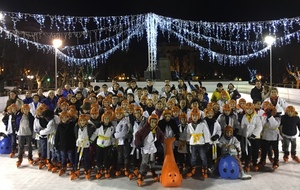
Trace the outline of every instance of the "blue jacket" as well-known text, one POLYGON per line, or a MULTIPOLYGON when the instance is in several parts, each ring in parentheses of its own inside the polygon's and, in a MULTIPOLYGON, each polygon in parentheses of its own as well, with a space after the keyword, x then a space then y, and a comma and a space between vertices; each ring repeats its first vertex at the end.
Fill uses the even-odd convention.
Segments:
POLYGON ((45 98, 40 102, 43 103, 47 105, 49 109, 54 111, 56 107, 58 101, 57 97, 55 97, 52 99, 51 100, 48 96, 47 98, 45 98))

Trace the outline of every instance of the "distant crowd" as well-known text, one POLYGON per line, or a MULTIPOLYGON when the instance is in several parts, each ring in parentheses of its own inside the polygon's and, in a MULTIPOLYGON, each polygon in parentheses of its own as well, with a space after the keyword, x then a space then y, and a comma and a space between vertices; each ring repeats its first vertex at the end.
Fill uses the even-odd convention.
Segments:
POLYGON ((124 175, 132 179, 136 178, 139 186, 143 184, 144 177, 149 170, 154 180, 158 180, 156 169, 163 164, 165 147, 164 138, 176 138, 173 147, 173 153, 180 172, 185 177, 191 177, 196 174, 196 169, 200 168, 200 176, 204 180, 211 175, 218 175, 218 163, 223 156, 229 155, 235 158, 239 171, 239 179, 251 179, 250 170, 257 171, 265 167, 267 156, 272 165, 272 169, 276 170, 279 166, 279 142, 281 141, 284 154, 283 160, 287 162, 290 156, 295 161, 300 163, 300 159, 296 156, 296 141, 300 128, 300 120, 295 108, 278 95, 278 90, 274 87, 262 86, 261 81, 256 81, 255 87, 251 91, 252 102, 247 102, 231 82, 225 90, 222 83, 218 83, 210 98, 200 80, 194 85, 190 82, 179 78, 175 85, 166 80, 163 89, 155 89, 152 80, 147 80, 144 87, 137 86, 136 80, 128 81, 125 87, 120 86, 115 79, 108 85, 84 87, 81 81, 73 91, 68 83, 55 91, 49 90, 47 97, 43 95, 43 89, 38 89, 36 95, 27 90, 23 101, 18 97, 18 93, 14 90, 10 92, 3 115, 3 121, 6 127, 6 131, 11 140, 12 151, 10 157, 17 157, 16 167, 22 167, 25 144, 28 151, 28 160, 30 164, 37 165, 39 169, 46 168, 63 176, 69 170, 71 180, 78 178, 82 167, 85 178, 89 179, 94 177, 98 179, 124 175), (32 148, 34 144, 38 149, 38 155, 34 158, 32 148))

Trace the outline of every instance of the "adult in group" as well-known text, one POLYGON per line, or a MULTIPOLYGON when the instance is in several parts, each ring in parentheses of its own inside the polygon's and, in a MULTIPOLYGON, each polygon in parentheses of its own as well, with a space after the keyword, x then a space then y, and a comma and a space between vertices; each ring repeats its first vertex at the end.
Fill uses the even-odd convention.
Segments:
POLYGON ((68 84, 65 84, 64 88, 63 89, 63 95, 66 99, 67 98, 68 94, 75 95, 75 94, 71 88, 72 87, 68 84))
POLYGON ((258 100, 262 102, 262 93, 263 89, 262 84, 260 80, 256 80, 255 85, 255 87, 251 89, 250 95, 253 101, 254 100, 258 100))
POLYGON ((178 80, 178 84, 177 88, 178 86, 177 90, 179 91, 179 89, 186 91, 187 91, 187 85, 185 84, 183 79, 181 78, 179 78, 178 80))
POLYGON ((211 102, 217 102, 221 97, 221 91, 224 90, 225 92, 227 96, 227 100, 230 100, 230 96, 227 91, 225 91, 223 87, 223 84, 221 83, 217 83, 217 87, 213 93, 212 92, 211 102))
POLYGON ((33 102, 32 96, 32 92, 29 90, 28 89, 25 93, 25 98, 23 99, 23 103, 26 104, 31 104, 29 103, 33 102))
POLYGON ((149 94, 152 94, 153 91, 157 91, 156 90, 153 86, 153 82, 152 79, 148 79, 147 82, 147 86, 146 87, 147 89, 149 94))
POLYGON ((54 111, 57 105, 57 101, 58 101, 57 97, 55 96, 55 92, 53 90, 49 90, 48 92, 48 96, 41 101, 41 103, 43 103, 47 105, 50 110, 54 111))
POLYGON ((118 84, 117 82, 113 84, 113 88, 110 90, 107 91, 112 92, 113 95, 117 95, 120 94, 124 95, 122 91, 121 92, 120 87, 119 82, 118 84))
POLYGON ((131 93, 135 94, 138 87, 137 84, 136 80, 131 80, 131 84, 130 82, 131 86, 131 88, 127 90, 127 94, 130 93, 131 93))
POLYGON ((80 81, 79 83, 78 81, 78 85, 74 91, 74 94, 78 93, 76 92, 81 92, 81 94, 82 94, 84 98, 88 97, 88 92, 86 88, 84 87, 84 83, 80 81))
POLYGON ((233 84, 234 83, 230 83, 229 82, 227 91, 229 94, 231 99, 236 100, 240 98, 241 96, 241 95, 238 91, 233 84))
POLYGON ((58 99, 65 96, 63 96, 63 92, 62 88, 58 88, 56 91, 56 95, 55 95, 57 98, 58 99))
POLYGON ((43 100, 43 99, 47 97, 43 94, 43 88, 38 88, 37 93, 37 94, 39 97, 39 101, 43 100))
POLYGON ((7 107, 11 105, 12 104, 16 103, 18 101, 16 100, 21 100, 18 96, 18 91, 16 90, 11 90, 8 95, 9 95, 8 98, 7 102, 6 100, 6 105, 4 111, 3 110, 3 115, 5 115, 7 111, 7 107))

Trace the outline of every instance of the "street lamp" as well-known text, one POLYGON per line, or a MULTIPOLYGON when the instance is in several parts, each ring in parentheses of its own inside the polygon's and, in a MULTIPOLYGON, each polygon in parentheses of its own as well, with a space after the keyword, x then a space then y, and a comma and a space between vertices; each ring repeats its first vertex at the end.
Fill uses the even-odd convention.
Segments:
POLYGON ((267 36, 266 35, 265 40, 264 42, 269 46, 270 52, 270 86, 272 86, 272 46, 276 39, 272 36, 267 36))
POLYGON ((58 39, 54 39, 53 42, 53 46, 55 49, 55 91, 57 88, 57 55, 58 49, 62 44, 62 40, 58 39))

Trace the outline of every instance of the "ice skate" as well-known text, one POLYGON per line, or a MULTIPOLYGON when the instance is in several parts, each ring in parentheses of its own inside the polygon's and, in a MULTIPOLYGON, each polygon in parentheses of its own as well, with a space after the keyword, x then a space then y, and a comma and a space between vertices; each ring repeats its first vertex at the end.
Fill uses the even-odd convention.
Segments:
POLYGON ((144 180, 144 176, 142 174, 138 174, 137 184, 140 188, 142 185, 144 180))
POLYGON ((16 157, 15 156, 16 151, 14 149, 9 155, 10 158, 16 157))
POLYGON ((129 171, 125 166, 124 171, 124 175, 127 176, 129 175, 129 171))
POLYGON ((272 167, 275 171, 279 166, 279 162, 278 161, 273 163, 273 167, 272 167))
POLYGON ((63 167, 63 168, 59 170, 58 174, 59 176, 63 175, 66 171, 66 167, 63 167))
POLYGON ((98 170, 95 177, 97 178, 95 179, 100 179, 102 176, 102 170, 98 170))
POLYGON ((253 171, 258 171, 259 170, 259 166, 257 164, 253 164, 253 171))
POLYGON ((150 172, 152 177, 155 181, 159 181, 159 177, 157 173, 156 175, 156 172, 154 170, 150 170, 150 172))
POLYGON ((284 154, 283 159, 285 163, 288 162, 289 158, 288 155, 285 155, 284 154))
POLYGON ((34 162, 35 161, 31 158, 28 158, 28 163, 32 165, 34 162))
POLYGON ((202 179, 204 180, 208 178, 208 171, 207 167, 202 167, 201 174, 202 172, 202 179))
POLYGON ((253 177, 250 175, 245 173, 243 169, 242 171, 240 171, 238 178, 244 180, 250 179, 253 177))
POLYGON ((131 180, 136 177, 138 176, 138 170, 139 172, 138 168, 135 168, 133 172, 128 175, 129 180, 131 180))
POLYGON ((121 171, 116 171, 115 174, 116 177, 119 177, 121 175, 121 171))
POLYGON ((84 171, 85 177, 85 178, 89 180, 91 176, 91 170, 86 170, 84 171))
POLYGON ((59 170, 61 167, 61 163, 55 163, 53 168, 52 169, 52 173, 56 173, 58 170, 59 172, 59 170))
POLYGON ((20 159, 16 162, 16 166, 19 167, 20 167, 21 163, 22 163, 22 159, 20 159))
POLYGON ((105 172, 103 173, 105 173, 104 177, 107 179, 110 178, 110 170, 105 170, 105 172))
POLYGON ((295 155, 291 155, 291 157, 295 162, 300 163, 300 161, 299 157, 298 157, 295 155))
POLYGON ((38 166, 38 169, 42 169, 42 168, 46 167, 46 163, 47 161, 46 160, 42 160, 38 166))
POLYGON ((32 164, 35 165, 33 164, 38 164, 42 159, 41 158, 41 154, 39 152, 38 156, 39 157, 35 159, 32 164))
POLYGON ((80 170, 75 170, 77 171, 73 171, 69 172, 72 173, 70 175, 70 179, 73 180, 77 178, 79 178, 80 174, 80 170))
POLYGON ((191 177, 195 174, 196 170, 196 167, 193 167, 190 172, 189 171, 186 175, 187 178, 191 177))

